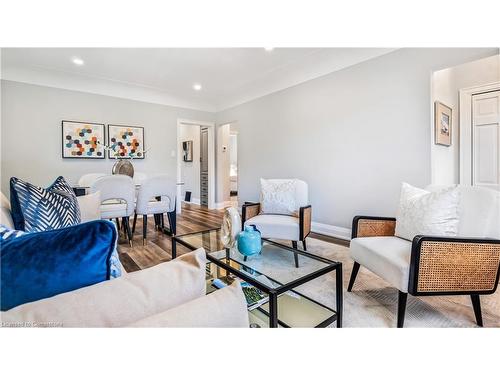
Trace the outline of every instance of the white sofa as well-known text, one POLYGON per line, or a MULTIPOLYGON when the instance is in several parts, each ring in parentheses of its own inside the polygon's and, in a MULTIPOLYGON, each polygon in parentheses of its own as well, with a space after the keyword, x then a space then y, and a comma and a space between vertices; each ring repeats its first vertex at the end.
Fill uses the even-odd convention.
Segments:
MULTIPOLYGON (((204 249, 199 249, 168 262, 143 270, 126 274, 121 277, 76 290, 22 305, 1 313, 0 318, 4 327, 120 327, 126 326, 143 327, 250 327, 246 302, 239 282, 207 295, 205 278, 206 256, 204 249)), ((9 201, 2 195, 0 201, 1 205, 0 220, 3 225, 12 226, 9 201)))
MULTIPOLYGON (((472 302, 478 325, 482 326, 482 320, 479 295, 494 293, 497 287, 500 270, 500 193, 492 190, 476 187, 460 186, 459 227, 457 237, 437 237, 422 233, 410 241, 394 236, 396 222, 395 218, 364 216, 356 216, 353 221, 350 255, 355 262, 347 291, 352 290, 360 266, 365 267, 383 279, 399 291, 397 327, 403 327, 407 293, 418 296, 456 294, 466 294, 471 296, 472 302)), ((435 191, 443 187, 431 186, 426 190, 435 191)))

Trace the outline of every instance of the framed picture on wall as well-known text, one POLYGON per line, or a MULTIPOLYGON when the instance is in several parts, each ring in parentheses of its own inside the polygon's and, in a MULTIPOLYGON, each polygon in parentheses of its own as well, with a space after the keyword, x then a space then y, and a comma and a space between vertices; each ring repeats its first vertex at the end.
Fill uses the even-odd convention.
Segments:
POLYGON ((108 124, 108 132, 109 158, 122 158, 145 159, 144 127, 132 126, 114 125, 108 124))
POLYGON ((65 158, 88 159, 105 159, 105 151, 104 147, 105 141, 105 125, 96 123, 72 121, 62 120, 62 157, 65 158))
POLYGON ((450 146, 451 144, 452 122, 452 109, 440 102, 436 101, 435 106, 435 144, 439 145, 450 146))
POLYGON ((183 161, 188 162, 193 162, 193 141, 184 141, 182 142, 183 156, 183 161))

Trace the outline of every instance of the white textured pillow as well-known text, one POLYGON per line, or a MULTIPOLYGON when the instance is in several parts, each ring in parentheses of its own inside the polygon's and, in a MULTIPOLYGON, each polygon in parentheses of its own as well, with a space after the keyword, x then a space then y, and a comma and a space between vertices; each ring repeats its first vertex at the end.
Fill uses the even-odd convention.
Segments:
POLYGON ((416 235, 424 235, 447 236, 452 237, 458 235, 459 219, 459 205, 460 195, 458 187, 451 187, 435 192, 431 192, 414 187, 404 182, 402 186, 399 206, 396 221, 395 235, 402 238, 412 241, 416 235))
POLYGON ((97 192, 77 197, 77 200, 80 208, 81 218, 81 223, 101 219, 101 214, 100 210, 101 202, 100 197, 100 193, 98 190, 97 192))
POLYGON ((261 178, 261 195, 260 199, 261 209, 261 213, 266 214, 298 215, 298 209, 296 199, 296 179, 273 179, 267 180, 261 178))
POLYGON ((239 327, 244 328, 249 328, 249 319, 246 300, 239 282, 235 282, 230 285, 205 296, 203 296, 158 314, 147 317, 132 324, 131 327, 169 327, 192 328, 221 328, 230 327, 235 328, 239 327))

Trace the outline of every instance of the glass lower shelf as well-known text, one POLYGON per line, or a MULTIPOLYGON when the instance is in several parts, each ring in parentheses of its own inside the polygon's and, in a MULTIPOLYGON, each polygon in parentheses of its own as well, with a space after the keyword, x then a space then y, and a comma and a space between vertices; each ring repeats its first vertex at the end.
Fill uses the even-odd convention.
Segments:
MULTIPOLYGON (((293 293, 293 296, 286 293, 278 297, 278 320, 289 327, 296 328, 312 328, 318 326, 336 314, 329 309, 303 296, 293 293)), ((269 327, 269 319, 266 313, 269 313, 269 305, 266 303, 259 307, 249 312, 250 323, 255 323, 262 327, 269 327)))

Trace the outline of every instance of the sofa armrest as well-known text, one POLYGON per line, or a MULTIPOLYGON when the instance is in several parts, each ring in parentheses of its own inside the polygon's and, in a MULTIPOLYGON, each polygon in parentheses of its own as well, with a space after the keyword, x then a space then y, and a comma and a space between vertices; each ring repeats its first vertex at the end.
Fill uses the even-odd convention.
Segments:
POLYGON ((494 293, 498 285, 500 270, 500 240, 495 239, 448 237, 417 236, 413 239, 411 253, 410 268, 409 293, 415 295, 452 294, 489 294, 494 293))
POLYGON ((356 216, 353 218, 352 231, 352 238, 361 237, 384 236, 394 236, 395 231, 396 219, 392 217, 363 216, 362 216, 356 216))
POLYGON ((311 205, 307 205, 309 206, 300 207, 299 212, 299 232, 300 230, 299 236, 301 241, 302 241, 310 234, 311 230, 312 213, 312 209, 311 205))
POLYGON ((242 229, 244 229, 244 223, 251 218, 258 215, 260 212, 260 203, 246 202, 245 202, 242 207, 242 229))

